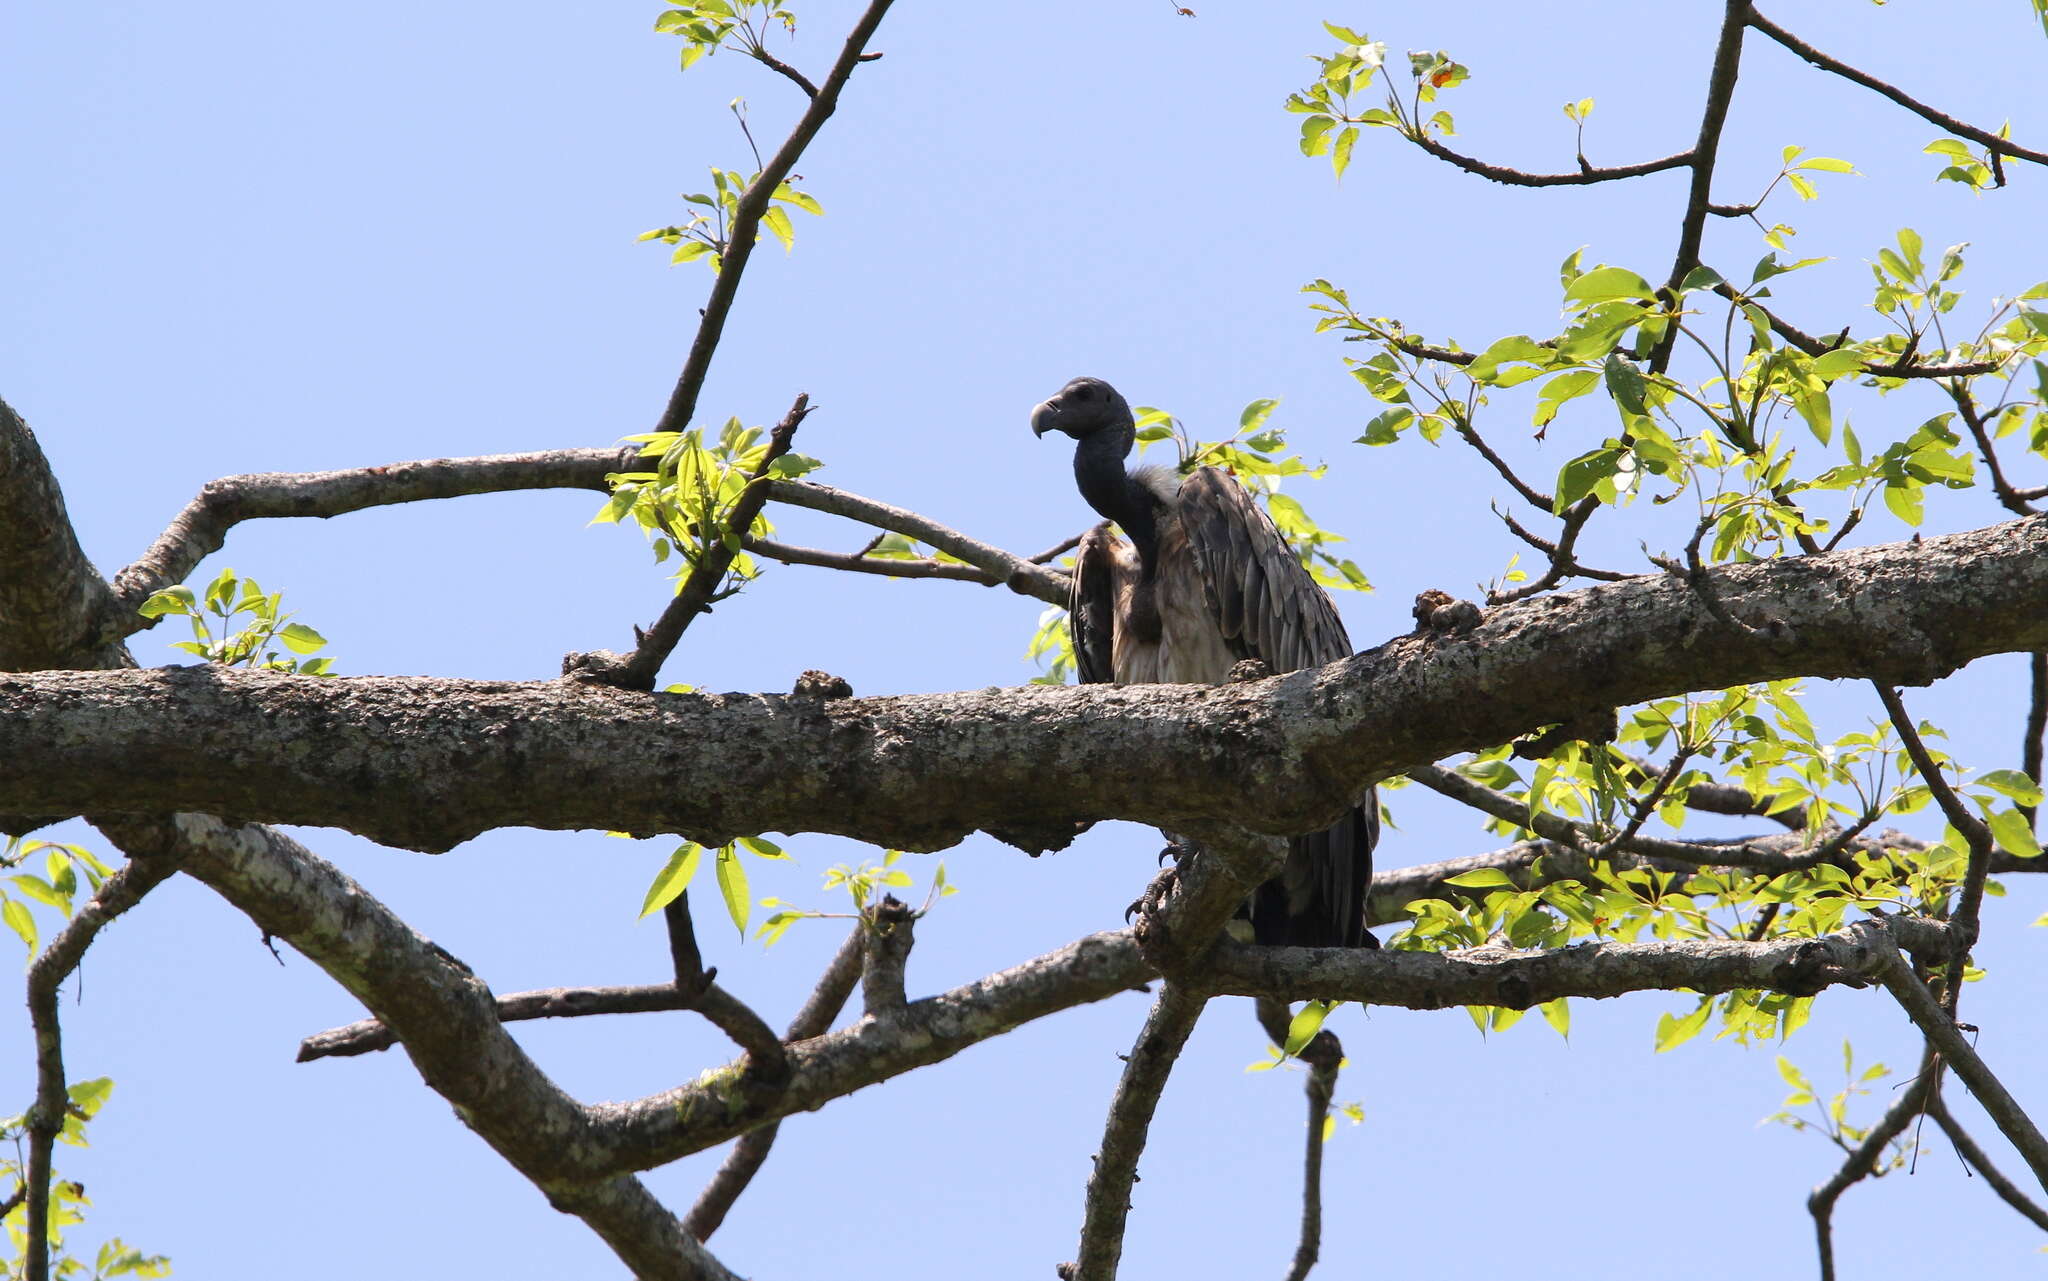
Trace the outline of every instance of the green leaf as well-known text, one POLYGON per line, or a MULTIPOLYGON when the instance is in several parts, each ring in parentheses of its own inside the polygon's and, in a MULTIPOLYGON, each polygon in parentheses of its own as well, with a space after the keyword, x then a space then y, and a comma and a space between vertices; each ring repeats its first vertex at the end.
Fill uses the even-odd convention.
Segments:
POLYGON ((1603 368, 1605 381, 1610 394, 1621 408, 1630 414, 1641 415, 1647 413, 1645 401, 1646 384, 1641 372, 1632 364, 1616 354, 1609 353, 1603 368))
POLYGON ((26 906, 17 900, 8 898, 0 906, 0 917, 24 942, 31 957, 35 954, 38 944, 38 932, 31 913, 26 906))
POLYGON ((790 860, 788 856, 778 844, 761 837, 750 836, 739 838, 739 844, 758 857, 774 860, 790 860))
POLYGON ((1302 123, 1299 146, 1304 156, 1309 157, 1320 155, 1328 150, 1330 143, 1329 135, 1338 122, 1335 117, 1323 114, 1307 116, 1302 123))
POLYGON ((278 630, 277 637, 293 652, 301 654, 309 654, 319 649, 327 643, 324 636, 311 627, 297 623, 290 623, 278 630))
POLYGON ((793 249, 794 232, 786 211, 780 208, 772 206, 762 214, 761 222, 777 239, 787 254, 793 249))
POLYGON ((1569 1039, 1570 1025, 1569 998, 1560 997, 1550 1001, 1539 1004, 1537 1008, 1549 1025, 1562 1037, 1569 1039))
POLYGON ((155 618, 170 614, 186 615, 193 612, 195 604, 194 594, 190 588, 180 585, 155 592, 143 603, 138 612, 145 618, 155 618))
POLYGON ((719 886, 730 916, 743 940, 751 908, 746 872, 735 849, 729 845, 720 848, 716 855, 715 870, 719 886))
POLYGON ((1554 512, 1561 514, 1592 492, 1603 481, 1609 480, 1619 473, 1624 451, 1610 446, 1586 453, 1566 463, 1559 472, 1554 499, 1554 512))
POLYGON ((1650 299, 1655 293, 1646 281, 1634 272, 1618 267, 1602 266, 1579 276, 1568 285, 1564 298, 1569 302, 1596 302, 1619 298, 1650 299))
POLYGON ((1240 433, 1256 433, 1280 402, 1276 399, 1262 398, 1250 402, 1243 410, 1240 417, 1240 433))
POLYGON ((703 847, 695 842, 686 842, 677 847, 649 887, 639 915, 643 919, 651 913, 663 908, 685 890, 696 873, 703 847))
POLYGON ((1332 162, 1335 175, 1340 181, 1349 163, 1358 134, 1358 127, 1347 125, 1338 136, 1332 152, 1332 162))
POLYGON ((1655 1049, 1660 1053, 1673 1049, 1696 1036, 1705 1025, 1714 1003, 1712 997, 1704 997, 1694 1012, 1681 1018, 1668 1013, 1661 1016, 1656 1030, 1655 1049))
POLYGON ((1690 270, 1681 282, 1678 292, 1686 293, 1704 289, 1714 289, 1725 283, 1724 278, 1713 268, 1701 264, 1690 270))
POLYGON ((1884 486, 1883 495, 1886 507, 1909 526, 1917 527, 1922 523, 1924 512, 1924 496, 1922 487, 1915 483, 1892 483, 1884 486))
POLYGON ((2016 857, 2032 859, 2041 855, 2041 846, 2025 816, 2016 809, 2005 809, 1993 815, 1988 823, 1992 835, 1999 845, 2016 857))
POLYGON ((1285 1053, 1290 1056, 1298 1055, 1320 1030, 1328 1015, 1340 1003, 1323 1001, 1309 1001, 1290 1021, 1286 1043, 1283 1047, 1285 1053))
POLYGON ((1515 888, 1515 884, 1505 872, 1497 868, 1481 868, 1445 879, 1445 884, 1469 889, 1492 888, 1515 888))
POLYGON ((2044 799, 2043 790, 2037 783, 2022 771, 2007 769, 1990 771, 1976 779, 1976 783, 2005 795, 2020 806, 2039 806, 2044 799))

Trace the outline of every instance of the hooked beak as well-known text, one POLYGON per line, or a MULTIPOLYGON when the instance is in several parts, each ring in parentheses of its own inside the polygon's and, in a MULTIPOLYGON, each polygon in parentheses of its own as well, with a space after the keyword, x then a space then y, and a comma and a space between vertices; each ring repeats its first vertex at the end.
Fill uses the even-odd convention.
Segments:
POLYGON ((1050 399, 1035 406, 1030 417, 1031 428, 1036 436, 1041 438, 1049 430, 1056 430, 1063 408, 1050 399))

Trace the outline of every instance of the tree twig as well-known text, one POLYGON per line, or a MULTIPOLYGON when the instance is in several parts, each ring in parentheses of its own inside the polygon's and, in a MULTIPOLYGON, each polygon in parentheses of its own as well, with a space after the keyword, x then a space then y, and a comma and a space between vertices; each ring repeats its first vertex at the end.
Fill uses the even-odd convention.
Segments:
POLYGON ((928 558, 905 559, 876 557, 861 552, 841 553, 800 546, 749 536, 743 540, 744 550, 787 564, 796 564, 896 578, 942 579, 969 582, 987 586, 1003 586, 1002 580, 977 567, 928 558))
MULTIPOLYGON (((1751 0, 1727 0, 1712 64, 1698 138, 1689 156, 1691 177, 1671 272, 1661 296, 1668 301, 1690 271, 1700 265, 1700 251, 1705 224, 1713 202, 1711 189, 1723 128, 1738 79, 1743 40, 1743 25, 1751 0)), ((1651 373, 1663 374, 1670 359, 1679 327, 1674 322, 1652 353, 1649 363, 1651 373)))
POLYGON ((174 873, 181 862, 175 853, 135 859, 111 874, 29 966, 26 997, 36 1046, 37 1085, 34 1100, 24 1119, 29 1142, 23 1190, 26 1205, 24 1275, 30 1281, 48 1281, 50 1274, 49 1237, 49 1204, 54 1143, 61 1132, 70 1102, 62 1052, 59 991, 100 931, 174 873))
MULTIPOLYGON (((2048 1144, 2029 1115, 2021 1108, 1958 1029, 1953 1020, 1914 973, 1911 965, 1887 937, 1878 944, 1887 961, 1878 976, 1949 1068, 1953 1070, 2025 1160, 2039 1183, 2048 1187, 2048 1144)), ((1957 955, 1967 950, 1958 938, 1957 955)))
MULTIPOLYGON (((707 1241, 722 1223, 733 1204, 747 1188, 769 1155, 779 1130, 779 1122, 772 1122, 740 1136, 682 1221, 684 1230, 700 1241, 707 1241)), ((865 926, 856 924, 826 967, 810 997, 789 1024, 783 1040, 793 1043, 824 1034, 838 1017, 860 976, 865 942, 865 926)))
POLYGON ((1923 1051, 1918 1073, 1897 1095, 1834 1174, 1810 1193, 1806 1204, 1814 1222, 1822 1281, 1835 1281, 1832 1227, 1832 1212, 1841 1195, 1852 1185, 1878 1173, 1878 1162, 1887 1148, 1932 1101, 1937 1101, 1938 1070, 1932 1049, 1923 1051))
POLYGON ((1133 1046, 1110 1107, 1103 1137, 1088 1181, 1083 1225, 1076 1260, 1057 1269, 1062 1281, 1112 1281, 1117 1272, 1138 1163, 1146 1143, 1151 1120, 1173 1066, 1206 1003, 1206 998, 1169 981, 1163 987, 1133 1046))
MULTIPOLYGON (((587 670, 593 679, 627 689, 652 690, 656 675, 691 622, 700 613, 707 612, 737 553, 738 538, 720 537, 712 541, 654 625, 647 629, 631 654, 615 669, 596 667, 587 670)), ((799 394, 788 412, 772 431, 770 440, 747 485, 726 516, 724 534, 745 535, 768 500, 768 469, 790 448, 794 434, 810 411, 808 394, 799 394)))
POLYGON ((1812 65, 1846 79, 1873 91, 1954 135, 1980 144, 1996 155, 2012 157, 2048 165, 2048 154, 2022 147, 1991 132, 1978 128, 1920 102, 1891 85, 1834 58, 1801 40, 1752 9, 1746 19, 1748 24, 1812 65))
POLYGON ((1960 896, 1948 917, 1963 945, 1950 962, 1943 993, 1943 1008, 1951 1021, 1956 1015, 1968 952, 1978 933, 1980 909, 1996 843, 1987 825, 1968 808, 1951 786, 1920 737, 1897 691, 1884 682, 1873 682, 1875 688, 1908 755, 1947 820, 1964 838, 1968 846, 1968 861, 1960 896))
POLYGON ((715 982, 716 969, 705 970, 694 936, 687 889, 664 907, 664 919, 668 932, 677 992, 691 998, 690 1006, 730 1038, 747 1054, 748 1071, 765 1084, 778 1085, 788 1080, 789 1066, 782 1042, 754 1010, 715 982))
POLYGON ((842 89, 861 58, 862 52, 890 7, 893 0, 872 0, 847 37, 834 64, 811 96, 810 104, 779 149, 741 195, 722 250, 721 264, 678 380, 655 432, 683 431, 694 419, 697 401, 759 233, 759 225, 777 189, 786 180, 811 140, 834 112, 842 89))
MULTIPOLYGON (((1307 1109, 1307 1128, 1304 1157, 1303 1202, 1299 1236, 1285 1281, 1304 1281, 1319 1259, 1322 1218, 1322 1180, 1324 1141, 1335 1084, 1344 1059, 1342 1043, 1324 1027, 1295 1056, 1310 1069, 1304 1088, 1307 1109)), ((1253 1003, 1261 1026, 1275 1046, 1284 1048, 1291 1027, 1290 1008, 1285 1002, 1259 998, 1253 1003)))
POLYGON ((1928 1099, 1927 1114, 1934 1118, 1968 1166, 1981 1175, 1998 1196, 2012 1208, 2044 1231, 2048 1231, 2048 1211, 2037 1204, 1995 1167, 1953 1114, 1940 1094, 1936 1092, 1928 1099))
POLYGON ((1014 591, 1064 606, 1069 596, 1069 576, 1058 570, 1019 558, 1006 551, 971 538, 917 513, 829 486, 804 481, 776 480, 767 483, 768 494, 774 501, 837 515, 925 542, 977 568, 1014 591))
MULTIPOLYGON (((2037 651, 2029 655, 2030 699, 2022 741, 2022 770, 2038 785, 2043 782, 2044 737, 2048 737, 2048 651, 2037 651)), ((2038 825, 2038 806, 2019 807, 2031 828, 2038 825)))
POLYGON ((1408 140, 1429 154, 1464 171, 1503 184, 1528 187, 1579 186, 1644 176, 1689 165, 1693 162, 1695 152, 1683 152, 1655 160, 1620 166, 1601 167, 1587 166, 1575 171, 1552 173, 1532 173, 1476 159, 1455 151, 1425 135, 1407 134, 1408 140))

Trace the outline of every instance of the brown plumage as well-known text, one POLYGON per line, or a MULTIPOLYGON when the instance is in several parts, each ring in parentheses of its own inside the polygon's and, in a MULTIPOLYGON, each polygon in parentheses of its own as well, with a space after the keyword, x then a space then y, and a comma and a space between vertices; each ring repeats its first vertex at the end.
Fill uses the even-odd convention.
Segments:
MULTIPOLYGON (((1277 674, 1332 662, 1353 652, 1337 612, 1249 491, 1225 470, 1205 466, 1183 477, 1165 468, 1123 469, 1136 432, 1128 405, 1107 383, 1087 378, 1072 381, 1031 415, 1035 433, 1057 430, 1076 438, 1075 476, 1084 497, 1106 521, 1087 532, 1078 546, 1069 616, 1077 666, 1084 682, 1149 683, 1222 683, 1237 660, 1259 659, 1277 674), (1111 534, 1108 520, 1122 526, 1130 542, 1111 534)), ((1293 838, 1282 874, 1258 888, 1246 907, 1257 942, 1304 946, 1377 946, 1364 927, 1364 910, 1378 828, 1376 796, 1369 788, 1351 812, 1329 830, 1293 838)))

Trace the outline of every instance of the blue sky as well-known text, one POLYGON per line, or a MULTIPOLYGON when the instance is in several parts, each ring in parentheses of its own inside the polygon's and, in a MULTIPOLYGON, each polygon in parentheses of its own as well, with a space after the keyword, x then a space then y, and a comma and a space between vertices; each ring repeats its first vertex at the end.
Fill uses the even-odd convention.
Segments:
MULTIPOLYGON (((1475 73, 1449 100, 1465 151, 1534 170, 1572 166, 1565 100, 1597 98, 1586 151, 1597 164, 1650 159, 1690 146, 1719 6, 1361 6, 1143 2, 933 6, 903 2, 798 171, 828 212, 756 256, 701 404, 704 419, 772 423, 800 390, 821 406, 799 437, 830 483, 911 507, 1028 555, 1087 523, 1062 450, 1025 430, 1029 405, 1084 371, 1217 436, 1258 396, 1330 478, 1292 490, 1337 531, 1380 590, 1339 604, 1361 648, 1405 630, 1417 590, 1475 591, 1514 550, 1486 510, 1504 486, 1466 451, 1350 444, 1375 411, 1297 290, 1319 275, 1349 287, 1360 308, 1469 345, 1557 324, 1556 263, 1573 249, 1662 278, 1685 179, 1530 192, 1455 173, 1386 135, 1365 137, 1343 182, 1298 153, 1282 97, 1307 79, 1326 17, 1403 48, 1446 48, 1475 73)), ((349 6, 15 6, 0 21, 0 145, 11 179, 0 217, 0 390, 40 433, 88 552, 108 572, 132 560, 208 478, 615 441, 659 416, 710 279, 633 238, 677 217, 709 165, 752 168, 726 105, 741 94, 765 148, 796 115, 796 91, 743 58, 719 56, 680 76, 654 5, 349 6)), ((71 1072, 119 1081, 88 1151, 62 1153, 110 1228, 198 1277, 352 1277, 371 1258, 404 1275, 619 1276, 610 1253, 488 1153, 394 1055, 294 1067, 298 1037, 360 1015, 348 996, 195 883, 175 881, 103 938, 65 1022, 71 1072)), ((1769 1051, 1702 1041, 1656 1056, 1651 1030, 1683 997, 1579 1005, 1569 1045, 1534 1020, 1484 1042, 1462 1012, 1338 1014, 1353 1064, 1337 1091, 1369 1113, 1331 1146, 1322 1277, 1427 1270, 1439 1275, 1811 1275, 1805 1194, 1835 1163, 1820 1140, 1756 1124, 1784 1094, 1769 1051)), ((1089 1157, 1142 997, 1067 1014, 795 1121, 714 1244, 746 1276, 1043 1274, 1072 1251, 1089 1157)), ((633 535, 586 525, 597 498, 556 492, 240 527, 213 561, 256 576, 328 637, 342 672, 547 679, 565 651, 625 647, 668 589, 633 535)), ((1857 162, 1809 205, 1774 197, 1802 252, 1837 259, 1781 283, 1783 306, 1818 331, 1868 322, 1865 259, 1910 224, 1934 247, 1971 240, 1967 309, 2043 278, 2037 172, 1987 197, 1932 183, 1931 127, 1752 39, 1716 190, 1727 201, 1760 191, 1787 142, 1857 162)), ((671 843, 513 830, 429 858, 314 829, 299 834, 502 991, 662 978, 663 937, 633 914, 671 843)), ((999 591, 778 568, 692 629, 664 676, 719 690, 785 690, 804 668, 832 670, 864 694, 1019 683, 1037 604, 999 591)), ((1242 1001, 1208 1013, 1161 1106, 1125 1257, 1128 1277, 1266 1273, 1293 1249, 1299 1078, 1241 1071, 1265 1046, 1242 1001)), ((941 856, 961 890, 921 926, 910 986, 931 992, 1113 924, 1152 870, 1155 834, 1124 825, 1037 861, 979 838, 941 856)), ((1925 7, 1778 3, 1767 11, 1797 33, 1976 122, 2048 138, 2033 80, 2046 47, 2021 0, 1925 7)), ((1916 1173, 1852 1192, 1837 1219, 1844 1276, 1899 1274, 1932 1264, 1991 1278, 2030 1269, 2038 1239, 1935 1141, 1916 1173)), ((582 1099, 628 1098, 687 1079, 728 1051, 681 1015, 524 1026, 520 1039, 582 1099)), ((2025 1101, 2048 1098, 2048 1073, 2029 1063, 2048 895, 2023 881, 1987 909, 1989 981, 1968 994, 1983 1051, 2025 1101)), ((700 908, 707 961, 776 1024, 792 1013, 842 929, 808 921, 767 952, 700 908)), ((2018 664, 2001 660, 1907 697, 1972 765, 2016 765, 2018 664)), ((1881 994, 1834 992, 1786 1051, 1825 1081, 1847 1034, 1863 1056, 1910 1067, 1914 1040, 1881 994)), ((1412 790, 1395 795, 1385 866, 1493 848, 1474 820, 1412 790)), ((1537 445, 1504 397, 1494 438, 1540 480, 1611 429, 1589 399, 1537 445)), ((755 866, 754 892, 830 908, 817 874, 865 851, 835 839, 794 837, 797 865, 755 866)), ((1852 402, 1865 439, 1896 439, 1941 407, 1923 393, 1852 402)), ((858 6, 808 3, 790 60, 820 71, 858 6)), ((1627 519, 1595 532, 1590 555, 1628 569, 1669 530, 1627 519)), ((0 1089, 27 1101, 31 1045, 21 1020, 0 1024, 0 1089)), ((1716 222, 1705 256, 1741 276, 1764 250, 1752 227, 1716 222)), ((778 518, 794 541, 853 548, 865 534, 797 511, 778 518)), ((719 1160, 712 1152, 650 1176, 679 1209, 719 1160)), ((1834 733, 1877 714, 1866 690, 1815 692, 1834 733)), ((1997 519, 1973 492, 1929 528, 1997 519)), ((136 638, 143 663, 177 661, 168 630, 136 638)), ((1907 533, 1877 515, 1870 542, 1907 533)))

